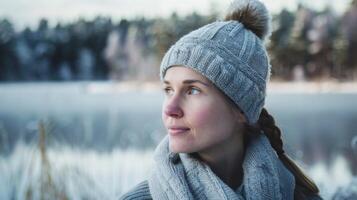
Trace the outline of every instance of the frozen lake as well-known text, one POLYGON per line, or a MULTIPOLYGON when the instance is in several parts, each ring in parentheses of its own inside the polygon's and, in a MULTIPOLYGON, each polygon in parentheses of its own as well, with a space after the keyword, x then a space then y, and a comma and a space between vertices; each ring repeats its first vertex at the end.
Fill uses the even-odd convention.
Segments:
MULTIPOLYGON (((126 190, 145 178, 151 164, 152 150, 165 133, 161 124, 161 104, 163 96, 157 84, 138 85, 134 84, 118 84, 107 82, 78 82, 76 83, 50 83, 4 84, 0 85, 0 199, 25 199, 29 195, 35 198, 40 198, 43 179, 44 169, 51 177, 53 189, 48 191, 59 191, 71 199, 113 199, 126 190), (43 119, 47 131, 46 144, 46 157, 50 167, 44 168, 43 157, 38 147, 38 121, 43 119)), ((300 161, 300 163, 319 184, 325 197, 329 198, 337 188, 350 182, 357 166, 357 92, 310 92, 274 89, 269 91, 266 106, 275 118, 283 133, 286 143, 285 147, 292 157, 300 161)))

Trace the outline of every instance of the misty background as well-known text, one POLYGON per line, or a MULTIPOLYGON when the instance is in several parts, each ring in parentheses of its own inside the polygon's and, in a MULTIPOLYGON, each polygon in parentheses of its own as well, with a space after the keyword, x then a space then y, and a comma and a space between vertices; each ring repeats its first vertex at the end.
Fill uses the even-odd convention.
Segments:
MULTIPOLYGON (((211 1, 117 0, 84 0, 76 1, 60 0, 48 1, 32 0, 0 1, 0 199, 115 199, 148 176, 152 162, 152 152, 165 133, 161 120, 161 105, 163 97, 159 80, 159 67, 161 59, 168 48, 183 35, 206 24, 223 18, 230 1, 211 1)), ((325 199, 357 199, 357 193, 357 85, 357 1, 343 0, 289 1, 263 0, 272 14, 272 35, 266 44, 272 66, 272 79, 268 86, 266 106, 274 117, 283 134, 285 149, 316 182, 321 190, 321 196, 325 199)))

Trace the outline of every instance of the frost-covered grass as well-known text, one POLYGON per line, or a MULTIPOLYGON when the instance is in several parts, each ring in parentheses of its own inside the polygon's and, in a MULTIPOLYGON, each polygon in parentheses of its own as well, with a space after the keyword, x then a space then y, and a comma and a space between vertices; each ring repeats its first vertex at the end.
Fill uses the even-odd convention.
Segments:
POLYGON ((115 150, 109 153, 100 153, 93 151, 73 149, 66 147, 47 150, 47 156, 50 164, 48 169, 52 184, 48 186, 48 182, 44 176, 46 169, 42 165, 40 153, 36 148, 23 144, 19 144, 11 155, 7 157, 0 157, 0 199, 40 199, 44 196, 55 196, 60 199, 116 199, 118 196, 146 178, 152 162, 152 152, 148 151, 143 152, 132 150, 115 150), (41 191, 41 187, 46 188, 41 191))
POLYGON ((319 187, 321 196, 327 199, 331 199, 336 192, 340 188, 345 187, 350 184, 353 178, 346 161, 343 157, 337 156, 332 163, 333 164, 329 167, 321 163, 316 164, 311 167, 307 168, 307 172, 310 176, 316 183, 319 187))

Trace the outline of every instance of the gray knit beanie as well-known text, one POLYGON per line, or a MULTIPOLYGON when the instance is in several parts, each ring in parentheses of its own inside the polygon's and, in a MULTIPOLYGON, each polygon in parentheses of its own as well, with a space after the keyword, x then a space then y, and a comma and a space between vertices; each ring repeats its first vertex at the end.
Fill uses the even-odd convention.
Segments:
POLYGON ((235 0, 231 5, 224 21, 217 21, 206 25, 185 35, 172 46, 166 53, 162 61, 160 68, 160 77, 162 81, 167 69, 173 66, 180 65, 190 68, 209 79, 213 84, 227 95, 244 113, 250 125, 255 124, 259 118, 260 113, 265 103, 266 89, 266 85, 270 77, 270 65, 266 50, 264 46, 264 40, 270 33, 270 16, 264 4, 257 0, 235 0))

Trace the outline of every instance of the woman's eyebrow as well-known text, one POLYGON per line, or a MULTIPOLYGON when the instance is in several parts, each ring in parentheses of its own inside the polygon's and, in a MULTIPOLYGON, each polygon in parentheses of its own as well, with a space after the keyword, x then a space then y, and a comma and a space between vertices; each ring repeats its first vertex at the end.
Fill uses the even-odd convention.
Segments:
MULTIPOLYGON (((210 86, 209 84, 202 81, 201 80, 189 79, 190 80, 185 80, 181 82, 184 84, 186 84, 199 83, 207 87, 211 87, 210 86)), ((169 85, 170 83, 169 81, 165 80, 162 82, 169 85)))
POLYGON ((185 81, 181 82, 185 84, 198 83, 205 85, 203 86, 210 87, 209 84, 206 83, 202 81, 198 80, 184 80, 185 81))

